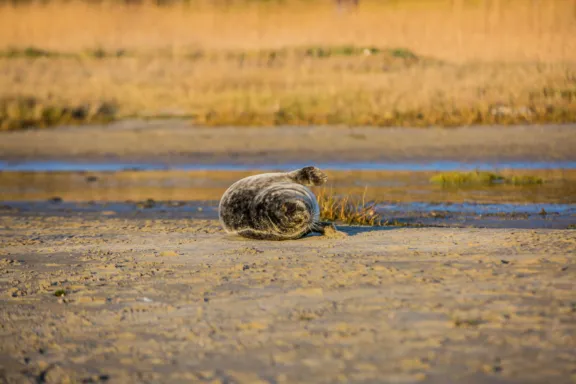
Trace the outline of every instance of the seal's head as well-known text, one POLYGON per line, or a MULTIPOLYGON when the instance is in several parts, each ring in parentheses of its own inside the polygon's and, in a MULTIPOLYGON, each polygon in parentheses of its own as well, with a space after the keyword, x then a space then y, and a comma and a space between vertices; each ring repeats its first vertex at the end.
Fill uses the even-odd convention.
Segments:
POLYGON ((322 185, 327 181, 328 177, 319 169, 313 166, 308 166, 303 168, 289 173, 292 177, 295 182, 302 185, 307 186, 318 186, 322 185))

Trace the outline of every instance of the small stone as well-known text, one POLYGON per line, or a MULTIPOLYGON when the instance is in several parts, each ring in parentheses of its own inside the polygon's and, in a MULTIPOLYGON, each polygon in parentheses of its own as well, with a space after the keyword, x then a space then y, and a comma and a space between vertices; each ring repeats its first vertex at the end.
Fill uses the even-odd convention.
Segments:
POLYGON ((72 381, 70 377, 64 370, 64 369, 58 366, 54 366, 49 368, 41 375, 43 380, 39 381, 45 383, 52 383, 56 384, 56 383, 60 384, 71 383, 72 381))
POLYGON ((236 326, 238 327, 235 327, 239 330, 264 330, 268 328, 268 325, 264 323, 256 321, 252 321, 252 322, 243 323, 236 326))
POLYGON ((137 203, 137 207, 140 208, 144 209, 148 209, 152 208, 156 206, 156 202, 152 199, 148 199, 144 201, 137 203))
POLYGON ((159 256, 164 257, 176 257, 180 255, 177 252, 173 251, 162 251, 159 255, 159 256))

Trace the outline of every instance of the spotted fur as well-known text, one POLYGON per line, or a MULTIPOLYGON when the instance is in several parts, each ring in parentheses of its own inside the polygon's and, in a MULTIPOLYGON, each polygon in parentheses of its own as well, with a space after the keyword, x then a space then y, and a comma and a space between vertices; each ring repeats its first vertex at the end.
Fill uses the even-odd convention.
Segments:
POLYGON ((324 228, 332 224, 319 222, 319 208, 315 195, 307 186, 315 186, 324 184, 328 177, 317 168, 309 166, 295 171, 284 173, 270 173, 252 176, 240 180, 233 184, 222 196, 219 207, 219 215, 221 224, 227 232, 254 239, 277 240, 287 240, 300 238, 311 232, 324 233, 324 228))

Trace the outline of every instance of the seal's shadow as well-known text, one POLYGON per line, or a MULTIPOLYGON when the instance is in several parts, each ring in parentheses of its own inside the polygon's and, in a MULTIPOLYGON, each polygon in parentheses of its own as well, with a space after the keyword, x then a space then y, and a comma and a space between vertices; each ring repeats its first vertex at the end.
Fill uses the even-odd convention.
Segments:
MULTIPOLYGON (((399 228, 394 226, 384 227, 356 226, 340 226, 336 225, 337 230, 343 232, 350 237, 370 232, 376 232, 393 230, 399 228)), ((255 241, 260 242, 265 241, 278 242, 275 240, 257 240, 246 238, 236 235, 227 235, 226 238, 231 241, 249 242, 253 242, 255 241)), ((324 236, 318 233, 309 233, 309 234, 300 239, 320 238, 324 236)), ((288 240, 291 241, 297 241, 301 239, 295 240, 288 240)))
MULTIPOLYGON (((337 230, 344 233, 350 237, 365 233, 371 232, 375 232, 386 231, 397 229, 397 227, 379 227, 373 226, 375 227, 365 226, 348 226, 344 225, 342 226, 336 225, 337 230)), ((322 237, 323 235, 316 233, 310 233, 303 238, 322 237)))
POLYGON ((397 229, 394 227, 384 227, 356 226, 338 226, 337 224, 336 228, 340 231, 345 233, 349 236, 353 236, 369 232, 374 232, 387 231, 397 229))

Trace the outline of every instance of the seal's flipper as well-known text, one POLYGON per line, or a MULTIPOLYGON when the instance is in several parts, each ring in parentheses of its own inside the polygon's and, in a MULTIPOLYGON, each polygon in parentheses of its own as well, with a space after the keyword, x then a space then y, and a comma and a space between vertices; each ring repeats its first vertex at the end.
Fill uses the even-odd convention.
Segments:
POLYGON ((328 227, 329 228, 333 230, 337 230, 333 223, 327 222, 317 222, 312 225, 311 232, 318 233, 324 235, 328 227))
POLYGON ((311 231, 313 232, 320 233, 324 236, 330 239, 342 239, 348 236, 345 232, 338 231, 334 224, 327 222, 319 222, 314 224, 313 225, 311 231))
POLYGON ((319 186, 324 184, 327 180, 327 176, 319 169, 313 166, 309 166, 298 170, 293 171, 288 174, 294 182, 307 186, 319 186))

